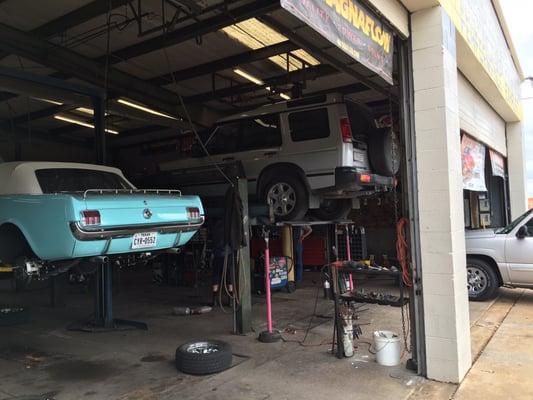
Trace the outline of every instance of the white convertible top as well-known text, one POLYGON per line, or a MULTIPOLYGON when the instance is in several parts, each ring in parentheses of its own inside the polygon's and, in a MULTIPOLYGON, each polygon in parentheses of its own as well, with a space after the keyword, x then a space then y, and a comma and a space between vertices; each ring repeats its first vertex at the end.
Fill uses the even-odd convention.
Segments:
POLYGON ((52 162, 9 162, 5 163, 0 163, 0 195, 21 194, 25 194, 38 195, 43 193, 35 175, 35 170, 48 169, 82 169, 95 170, 109 172, 116 174, 127 180, 119 169, 112 167, 97 165, 78 163, 52 162))

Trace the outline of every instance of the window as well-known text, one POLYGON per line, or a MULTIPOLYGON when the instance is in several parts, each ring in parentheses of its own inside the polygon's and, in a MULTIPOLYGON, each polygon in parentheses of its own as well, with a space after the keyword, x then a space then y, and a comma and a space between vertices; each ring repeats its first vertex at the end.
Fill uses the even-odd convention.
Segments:
POLYGON ((69 169, 63 168, 61 169, 43 169, 35 171, 37 179, 43 193, 47 194, 51 193, 66 192, 82 192, 89 189, 132 189, 131 185, 118 175, 114 173, 104 171, 83 169, 69 169))
POLYGON ((212 136, 207 142, 207 148, 210 154, 223 154, 258 149, 281 146, 282 141, 281 132, 278 115, 265 115, 243 120, 233 121, 219 125, 216 129, 212 136))
POLYGON ((525 225, 528 232, 528 236, 533 237, 533 218, 531 218, 525 225))
POLYGON ((328 137, 330 134, 328 112, 327 108, 322 108, 313 110, 291 113, 289 116, 289 122, 291 137, 294 142, 318 139, 328 137))
POLYGON ((242 136, 239 147, 241 151, 251 150, 274 147, 279 147, 282 143, 281 132, 278 115, 266 115, 262 116, 258 116, 252 119, 246 120, 241 122, 242 136))

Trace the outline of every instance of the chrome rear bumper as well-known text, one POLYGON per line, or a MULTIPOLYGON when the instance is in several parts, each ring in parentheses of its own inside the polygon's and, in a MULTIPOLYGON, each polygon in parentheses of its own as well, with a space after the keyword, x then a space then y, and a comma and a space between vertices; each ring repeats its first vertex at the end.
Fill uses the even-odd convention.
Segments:
POLYGON ((202 217, 198 220, 188 222, 165 224, 146 224, 138 225, 118 226, 110 228, 91 229, 81 226, 79 222, 70 222, 70 228, 74 236, 78 240, 83 241, 106 240, 110 239, 130 237, 137 233, 150 232, 157 232, 161 234, 181 233, 194 231, 199 229, 203 224, 206 217, 202 217))

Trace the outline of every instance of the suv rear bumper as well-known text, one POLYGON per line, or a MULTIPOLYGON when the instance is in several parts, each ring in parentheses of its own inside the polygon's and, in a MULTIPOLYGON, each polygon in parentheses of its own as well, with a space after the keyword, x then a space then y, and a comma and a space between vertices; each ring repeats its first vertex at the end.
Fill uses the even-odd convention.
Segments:
POLYGON ((349 192, 365 191, 370 190, 382 191, 392 189, 395 185, 395 178, 369 173, 362 173, 353 167, 337 167, 335 170, 335 188, 342 191, 349 192))

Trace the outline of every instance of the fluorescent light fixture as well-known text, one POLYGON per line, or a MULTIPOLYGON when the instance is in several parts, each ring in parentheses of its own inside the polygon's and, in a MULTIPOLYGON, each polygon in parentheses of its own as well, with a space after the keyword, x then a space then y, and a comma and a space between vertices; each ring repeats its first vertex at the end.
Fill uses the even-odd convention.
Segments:
MULTIPOLYGON (((258 49, 288 40, 288 38, 280 33, 264 24, 255 18, 252 18, 223 28, 222 31, 233 39, 251 49, 258 49)), ((317 65, 321 63, 302 48, 290 53, 305 61, 309 65, 317 65)), ((283 69, 287 69, 287 54, 271 56, 269 60, 283 69)), ((290 71, 302 69, 302 63, 293 57, 289 57, 288 67, 290 71)))
POLYGON ((87 114, 92 115, 94 115, 94 110, 89 108, 81 107, 79 107, 74 110, 87 114))
MULTIPOLYGON (((86 127, 94 129, 94 125, 87 122, 82 121, 72 118, 61 115, 54 115, 55 119, 86 127)), ((119 132, 115 130, 109 129, 105 129, 105 132, 113 134, 119 134, 119 132)))
POLYGON ((39 98, 33 97, 33 99, 38 100, 44 102, 45 102, 56 105, 63 105, 63 103, 53 100, 43 98, 39 98))
POLYGON ((291 100, 291 97, 288 95, 284 93, 279 93, 280 97, 285 100, 291 100))
POLYGON ((257 78, 250 74, 240 69, 237 68, 233 70, 234 72, 235 73, 248 80, 258 85, 263 85, 264 83, 261 79, 257 78))
MULTIPOLYGON (((94 114, 94 110, 90 108, 83 107, 79 107, 74 110, 76 111, 87 114, 93 116, 94 114)), ((110 114, 106 112, 105 111, 105 116, 107 116, 110 114)))
POLYGON ((140 110, 151 114, 175 120, 178 119, 169 115, 152 109, 140 104, 132 102, 132 101, 121 98, 116 101, 121 104, 140 110))

